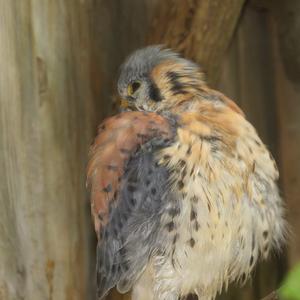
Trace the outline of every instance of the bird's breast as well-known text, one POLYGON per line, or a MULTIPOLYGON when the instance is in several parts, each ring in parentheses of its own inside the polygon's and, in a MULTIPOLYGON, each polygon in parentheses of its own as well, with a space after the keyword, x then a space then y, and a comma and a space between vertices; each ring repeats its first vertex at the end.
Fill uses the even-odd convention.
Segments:
POLYGON ((201 290, 206 289, 208 294, 214 295, 231 281, 237 278, 244 280, 248 277, 257 260, 259 253, 266 255, 274 241, 282 236, 282 224, 274 229, 273 224, 282 219, 282 209, 275 182, 277 172, 267 150, 261 142, 252 126, 240 115, 230 112, 229 115, 220 115, 220 120, 214 121, 210 115, 202 116, 189 113, 181 117, 182 123, 177 130, 177 137, 175 143, 159 152, 158 156, 160 164, 166 165, 170 172, 171 191, 176 195, 176 201, 170 201, 167 206, 162 221, 165 233, 168 237, 167 251, 168 255, 168 268, 164 266, 165 276, 174 276, 173 284, 181 286, 182 294, 194 291, 197 287, 201 290), (272 201, 277 201, 276 206, 272 201))

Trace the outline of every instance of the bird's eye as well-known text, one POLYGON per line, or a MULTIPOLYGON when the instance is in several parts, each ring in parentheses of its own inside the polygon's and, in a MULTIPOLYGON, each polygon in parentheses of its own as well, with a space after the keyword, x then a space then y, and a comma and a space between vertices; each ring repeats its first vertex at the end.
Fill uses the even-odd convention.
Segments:
POLYGON ((133 95, 139 88, 141 84, 139 81, 136 81, 132 82, 132 83, 128 85, 127 91, 129 96, 133 95))

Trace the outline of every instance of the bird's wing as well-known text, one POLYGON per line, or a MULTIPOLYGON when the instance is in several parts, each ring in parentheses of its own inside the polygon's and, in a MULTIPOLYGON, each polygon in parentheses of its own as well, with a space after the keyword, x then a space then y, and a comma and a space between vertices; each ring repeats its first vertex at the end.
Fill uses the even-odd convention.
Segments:
POLYGON ((156 162, 155 151, 170 144, 174 135, 174 127, 169 120, 155 113, 126 112, 105 121, 100 127, 100 131, 91 150, 91 157, 88 169, 88 183, 91 193, 91 204, 95 227, 98 236, 97 257, 97 272, 98 294, 100 300, 116 284, 120 292, 128 291, 147 263, 157 237, 161 210, 164 197, 169 196, 166 192, 169 178, 167 169, 156 162))

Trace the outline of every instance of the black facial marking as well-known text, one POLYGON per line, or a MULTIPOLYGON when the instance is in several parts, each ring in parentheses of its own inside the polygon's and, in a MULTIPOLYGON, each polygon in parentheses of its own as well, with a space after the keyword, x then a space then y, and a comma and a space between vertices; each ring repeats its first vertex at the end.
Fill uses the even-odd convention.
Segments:
POLYGON ((163 100, 163 98, 159 89, 156 84, 152 81, 150 85, 149 92, 150 99, 156 102, 159 102, 163 100))
POLYGON ((182 84, 177 84, 177 85, 172 87, 171 90, 172 90, 174 95, 178 95, 180 94, 185 95, 183 94, 188 94, 188 92, 182 89, 186 86, 182 84))
POLYGON ((178 81, 180 79, 180 75, 179 74, 175 72, 169 71, 170 72, 166 72, 168 73, 166 74, 168 78, 169 78, 171 82, 178 81))
POLYGON ((185 90, 183 89, 187 86, 179 81, 181 77, 178 73, 170 71, 166 74, 170 81, 171 85, 171 91, 172 91, 174 95, 182 94, 186 94, 189 93, 185 90))

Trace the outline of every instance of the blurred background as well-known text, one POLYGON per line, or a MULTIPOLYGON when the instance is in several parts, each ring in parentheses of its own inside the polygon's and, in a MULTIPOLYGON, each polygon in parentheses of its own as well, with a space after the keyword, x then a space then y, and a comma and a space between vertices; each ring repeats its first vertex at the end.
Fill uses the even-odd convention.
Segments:
MULTIPOLYGON (((281 172, 280 187, 287 206, 288 219, 293 233, 282 253, 274 256, 267 262, 258 266, 252 279, 244 288, 232 287, 227 295, 219 298, 230 300, 238 299, 253 300, 261 299, 280 286, 287 274, 300 260, 300 0, 163 0, 0 0, 0 248, 0 300, 64 300, 95 299, 94 273, 95 265, 95 235, 92 227, 85 186, 85 171, 88 150, 100 121, 114 111, 113 98, 119 65, 131 51, 149 44, 165 44, 199 63, 205 72, 209 83, 236 101, 256 128, 276 159, 281 172)), ((114 292, 109 296, 110 300, 130 299, 128 295, 120 296, 114 292)))

